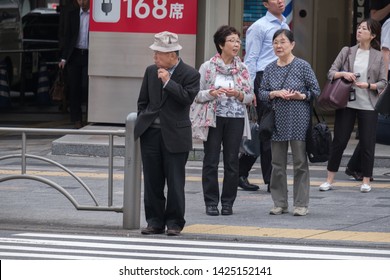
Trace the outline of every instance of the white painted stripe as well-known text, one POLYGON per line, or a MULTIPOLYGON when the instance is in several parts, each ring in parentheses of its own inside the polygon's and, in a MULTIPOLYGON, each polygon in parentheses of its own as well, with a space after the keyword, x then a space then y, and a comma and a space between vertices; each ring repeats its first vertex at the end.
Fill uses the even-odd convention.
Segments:
MULTIPOLYGON (((136 253, 117 251, 106 251, 86 250, 66 249, 47 247, 40 247, 20 246, 16 246, 0 245, 0 249, 6 250, 25 251, 35 252, 56 253, 60 253, 67 254, 65 253, 78 254, 101 255, 113 256, 134 257, 161 258, 168 259, 182 259, 203 260, 207 259, 212 260, 217 260, 230 259, 233 257, 214 257, 210 256, 188 255, 178 255, 166 254, 146 253, 136 252, 136 253)), ((0 254, 7 254, 7 252, 1 252, 0 254)), ((74 258, 79 258, 77 257, 71 257, 74 258)), ((69 256, 68 254, 64 256, 69 256)), ((84 257, 88 258, 87 256, 84 257)))
POLYGON ((64 255, 57 255, 45 254, 25 253, 4 252, 0 252, 0 255, 2 258, 7 257, 17 257, 25 259, 30 258, 52 259, 69 260, 106 260, 111 258, 104 258, 92 257, 87 257, 64 255))
POLYGON ((88 240, 113 241, 120 242, 154 243, 161 244, 184 245, 192 246, 223 247, 233 247, 248 248, 265 249, 282 250, 307 251, 340 252, 344 253, 367 254, 390 255, 390 250, 365 249, 361 249, 341 247, 310 246, 267 244, 255 243, 221 242, 217 241, 213 242, 207 241, 198 241, 171 239, 143 238, 113 237, 99 236, 77 235, 49 234, 29 233, 24 233, 20 234, 15 234, 15 236, 43 238, 58 238, 65 239, 88 240))
MULTIPOLYGON (((332 254, 294 253, 290 253, 270 251, 235 250, 217 248, 196 248, 192 246, 188 247, 171 247, 161 246, 157 244, 153 246, 117 244, 80 242, 75 241, 47 240, 48 239, 40 240, 16 239, 0 238, 0 242, 7 243, 12 243, 36 245, 57 246, 80 247, 113 249, 130 250, 153 251, 162 252, 199 253, 204 254, 221 255, 230 254, 228 255, 246 256, 255 257, 253 256, 264 257, 293 258, 296 259, 326 259, 343 260, 384 259, 389 259, 387 258, 375 257, 342 255, 332 254)), ((241 248, 240 244, 237 245, 241 248)))

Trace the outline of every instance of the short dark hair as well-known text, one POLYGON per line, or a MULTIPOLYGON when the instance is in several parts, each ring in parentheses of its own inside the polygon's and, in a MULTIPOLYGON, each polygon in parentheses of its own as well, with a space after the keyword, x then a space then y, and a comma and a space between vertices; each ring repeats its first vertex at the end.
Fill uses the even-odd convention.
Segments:
POLYGON ((286 29, 280 29, 278 30, 274 33, 272 41, 276 39, 275 38, 281 34, 285 34, 285 35, 291 43, 295 41, 294 39, 294 35, 293 34, 290 30, 286 29))
POLYGON ((214 42, 217 50, 220 55, 222 52, 220 45, 223 46, 225 45, 226 37, 232 34, 234 34, 238 35, 239 38, 240 36, 240 32, 235 28, 231 26, 225 25, 222 26, 218 28, 218 29, 215 33, 213 39, 214 37, 214 42))
POLYGON ((368 30, 369 30, 372 35, 375 35, 375 38, 372 39, 370 43, 371 47, 377 50, 381 50, 381 24, 377 21, 371 18, 365 18, 360 22, 358 26, 359 26, 364 22, 366 22, 368 30))

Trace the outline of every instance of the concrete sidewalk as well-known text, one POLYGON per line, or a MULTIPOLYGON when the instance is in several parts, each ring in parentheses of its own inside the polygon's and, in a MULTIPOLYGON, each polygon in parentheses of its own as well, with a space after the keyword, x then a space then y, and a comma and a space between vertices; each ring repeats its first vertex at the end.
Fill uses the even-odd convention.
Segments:
MULTIPOLYGON (((364 194, 359 191, 359 182, 353 181, 341 172, 336 175, 335 190, 327 192, 318 192, 318 185, 323 182, 326 172, 325 164, 310 164, 311 186, 309 215, 305 217, 296 217, 291 214, 292 204, 288 214, 278 216, 268 215, 273 203, 263 183, 259 163, 255 164, 250 176, 251 182, 261 185, 260 190, 255 192, 239 191, 233 210, 235 215, 213 217, 205 215, 201 182, 202 152, 202 143, 194 140, 193 160, 187 163, 186 196, 186 226, 180 239, 197 239, 283 243, 354 245, 384 248, 390 248, 390 147, 381 144, 376 145, 376 161, 374 172, 373 190, 369 193, 364 194)), ((128 230, 122 228, 122 214, 113 212, 78 211, 62 196, 51 188, 33 181, 15 180, 0 183, 0 229, 16 231, 47 231, 63 233, 132 236, 140 236, 140 229, 128 230)), ((107 137, 89 136, 70 139, 66 136, 54 139, 43 136, 37 136, 30 140, 28 149, 29 153, 42 155, 68 166, 84 180, 91 184, 99 200, 104 202, 107 198, 106 171, 101 168, 107 164, 107 158, 80 154, 59 154, 53 153, 54 144, 63 145, 65 152, 68 144, 82 146, 87 144, 101 150, 108 142, 107 137)), ((28 168, 28 172, 36 172, 58 182, 75 195, 81 195, 81 190, 69 180, 69 176, 62 172, 54 172, 41 163, 32 168, 28 168)), ((114 202, 119 206, 123 202, 123 157, 115 157, 114 202)), ((14 153, 20 148, 20 142, 11 137, 0 137, 0 155, 14 153)), ((0 177, 11 175, 21 171, 15 160, 10 163, 1 162, 0 177)), ((344 170, 347 161, 358 141, 354 138, 349 141, 340 170, 344 170)), ((293 196, 291 165, 288 170, 289 196, 293 196)), ((143 205, 141 205, 141 227, 145 226, 143 205)), ((96 125, 90 125, 82 129, 97 129, 96 125)), ((219 174, 220 182, 224 178, 221 168, 219 174)), ((119 138, 118 149, 124 139, 119 138)), ((108 126, 99 126, 106 130, 108 126)))

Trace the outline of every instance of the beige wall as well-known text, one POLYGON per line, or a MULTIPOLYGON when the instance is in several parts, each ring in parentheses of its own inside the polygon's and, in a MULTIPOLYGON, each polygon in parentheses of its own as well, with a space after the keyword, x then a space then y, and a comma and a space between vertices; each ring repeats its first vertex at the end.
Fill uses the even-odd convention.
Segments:
MULTIPOLYGON (((137 111, 137 101, 144 72, 147 66, 153 64, 153 52, 148 48, 153 42, 153 34, 102 32, 91 32, 90 37, 89 68, 89 90, 88 121, 100 123, 124 123, 128 114, 137 111)), ((185 63, 195 66, 195 56, 196 36, 192 35, 180 35, 179 40, 183 48, 179 53, 185 63)))
POLYGON ((213 36, 216 31, 221 25, 225 25, 227 24, 233 26, 238 30, 242 30, 243 23, 242 19, 243 15, 243 6, 244 0, 198 0, 198 31, 196 53, 196 67, 199 68, 202 63, 212 57, 217 52, 213 40, 213 36))
POLYGON ((196 53, 196 67, 198 68, 204 61, 209 59, 216 53, 216 49, 213 40, 213 35, 219 26, 226 24, 229 24, 229 0, 198 0, 198 31, 196 53))

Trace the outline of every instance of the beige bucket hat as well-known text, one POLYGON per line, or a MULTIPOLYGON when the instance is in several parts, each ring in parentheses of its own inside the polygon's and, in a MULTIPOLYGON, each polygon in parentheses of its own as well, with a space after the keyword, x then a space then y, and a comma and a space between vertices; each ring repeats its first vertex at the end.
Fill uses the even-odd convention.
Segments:
POLYGON ((168 31, 164 31, 159 33, 154 36, 154 42, 150 47, 153 51, 166 52, 170 52, 177 51, 182 49, 182 47, 178 42, 178 35, 174 33, 168 31))

